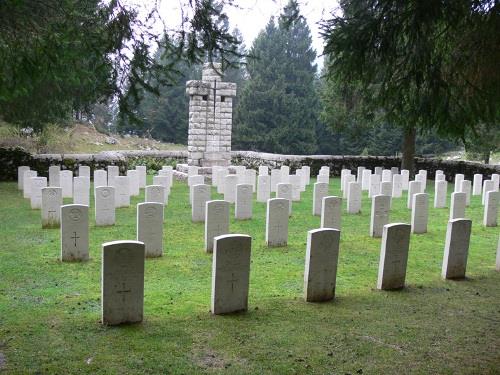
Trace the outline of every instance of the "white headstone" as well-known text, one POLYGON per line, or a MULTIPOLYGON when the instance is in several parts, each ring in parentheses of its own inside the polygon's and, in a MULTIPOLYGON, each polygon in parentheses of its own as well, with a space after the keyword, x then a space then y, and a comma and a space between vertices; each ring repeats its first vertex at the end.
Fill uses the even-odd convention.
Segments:
POLYGON ((30 201, 31 209, 42 209, 42 188, 47 187, 47 181, 46 177, 31 177, 29 182, 31 189, 30 197, 30 201))
POLYGON ((363 186, 363 172, 365 169, 366 168, 362 166, 358 166, 357 169, 356 178, 356 182, 360 183, 361 186, 363 186))
POLYGON ((271 192, 276 192, 277 190, 277 184, 281 183, 281 171, 278 169, 274 169, 272 170, 271 171, 271 192))
POLYGON ((400 198, 402 197, 403 187, 403 180, 401 175, 396 173, 393 177, 392 187, 391 194, 393 198, 400 198))
POLYGON ((135 170, 129 170, 127 171, 127 175, 129 178, 129 191, 131 196, 137 196, 140 194, 139 173, 138 171, 134 169, 135 170))
POLYGON ((37 172, 32 170, 26 170, 23 175, 23 197, 29 199, 31 194, 31 178, 36 177, 37 177, 37 172))
POLYGON ((421 192, 421 183, 418 181, 411 181, 409 184, 407 202, 407 208, 411 209, 412 208, 413 200, 413 195, 421 192))
POLYGON ((435 183, 434 204, 434 208, 444 208, 448 205, 446 204, 447 200, 447 186, 448 184, 446 180, 440 180, 442 181, 438 181, 435 183))
POLYGON ((269 175, 269 170, 267 166, 259 166, 259 176, 265 175, 265 176, 269 175))
POLYGON ((107 186, 107 172, 104 170, 94 170, 94 189, 99 186, 107 186))
POLYGON ((206 214, 206 203, 211 200, 211 189, 210 185, 204 184, 199 184, 191 187, 193 194, 191 211, 192 215, 192 222, 204 222, 206 214))
MULTIPOLYGON (((129 178, 126 176, 118 176, 114 178, 115 196, 115 204, 116 208, 129 207, 130 205, 130 195, 129 178)), ((108 178, 109 180, 109 173, 108 178)))
POLYGON ((212 314, 224 314, 248 310, 248 302, 251 249, 251 237, 246 235, 236 234, 217 236, 214 240, 214 251, 212 265, 212 279, 211 310, 212 314))
POLYGON ((224 193, 225 180, 225 176, 228 175, 228 168, 224 167, 222 167, 216 172, 217 184, 217 193, 222 194, 224 193))
POLYGON ((89 166, 81 165, 79 165, 78 173, 78 177, 88 177, 90 181, 91 174, 91 170, 89 166))
POLYGON ((289 166, 281 166, 281 183, 289 183, 289 178, 290 170, 289 166))
POLYGON ((472 221, 467 219, 453 219, 448 222, 442 269, 441 275, 443 279, 461 279, 465 278, 466 267, 467 263, 472 221))
POLYGON ((369 197, 372 197, 380 194, 380 175, 376 174, 375 174, 370 175, 370 176, 369 197))
POLYGON ((400 174, 399 173, 399 168, 397 167, 391 167, 391 171, 392 175, 400 174))
POLYGON ((280 198, 287 199, 289 202, 289 215, 293 214, 292 213, 292 184, 288 183, 281 183, 277 185, 277 187, 276 198, 280 198))
POLYGON ((378 274, 377 289, 386 290, 399 289, 404 288, 405 284, 406 273, 410 236, 410 225, 401 223, 386 224, 383 230, 381 251, 378 274))
POLYGON ((106 186, 99 186, 94 189, 95 203, 95 214, 96 226, 107 226, 115 224, 115 188, 106 186))
POLYGON ((61 261, 84 261, 89 259, 89 231, 88 210, 88 206, 75 204, 71 204, 61 206, 61 227, 60 231, 61 245, 61 261))
POLYGON ((363 169, 362 186, 362 190, 365 191, 369 191, 370 186, 370 182, 371 170, 367 169, 365 169, 364 171, 363 169))
POLYGON ((102 316, 102 324, 111 325, 116 325, 124 323, 135 323, 143 321, 144 287, 145 247, 143 243, 136 241, 115 241, 102 244, 101 306, 102 316))
POLYGON ((486 195, 483 218, 483 225, 487 227, 497 227, 498 207, 500 196, 500 192, 496 191, 489 191, 486 195))
POLYGON ((250 184, 252 187, 252 192, 255 192, 256 190, 256 171, 253 169, 247 169, 245 172, 245 178, 243 184, 250 184))
POLYGON ((345 192, 344 193, 344 199, 346 196, 346 192, 348 187, 348 183, 350 182, 354 182, 355 180, 355 176, 352 175, 350 170, 348 169, 342 169, 341 172, 341 191, 345 192))
POLYGON ((160 203, 164 204, 166 200, 165 198, 166 190, 164 186, 162 185, 147 185, 145 188, 145 202, 151 202, 160 203))
POLYGON ((443 174, 436 174, 435 177, 435 182, 445 180, 446 178, 444 177, 447 177, 443 174))
POLYGON ((119 167, 117 166, 112 165, 108 165, 107 168, 108 181, 107 185, 110 186, 115 186, 115 182, 114 181, 115 177, 119 176, 119 167))
POLYGON ((188 166, 188 177, 196 175, 200 174, 199 173, 199 168, 196 166, 188 166))
POLYGON ((153 185, 160 185, 164 187, 165 191, 164 198, 165 196, 165 202, 164 200, 165 205, 168 204, 168 198, 170 190, 170 187, 169 180, 168 176, 153 176, 153 185))
POLYGON ((318 174, 317 178, 317 182, 320 183, 325 183, 329 184, 329 175, 325 174, 318 174))
POLYGON ((322 205, 322 201, 324 197, 328 196, 329 192, 329 185, 325 183, 318 183, 318 182, 314 184, 313 193, 313 207, 312 211, 313 215, 318 216, 322 215, 321 214, 322 205))
POLYGON ((380 177, 382 176, 383 168, 379 166, 377 166, 376 168, 375 166, 374 173, 375 174, 376 174, 380 176, 380 177))
POLYGON ((470 204, 471 190, 472 190, 471 181, 469 180, 462 180, 461 184, 460 189, 459 191, 465 193, 466 195, 466 206, 469 206, 470 204))
POLYGON ((140 188, 145 188, 145 187, 147 184, 147 167, 142 165, 140 165, 135 168, 138 171, 139 185, 140 188))
POLYGON ((403 169, 400 174, 401 174, 402 178, 403 190, 406 191, 409 189, 409 170, 403 169))
POLYGON ((49 167, 49 186, 58 187, 60 187, 59 175, 60 171, 60 166, 56 165, 54 167, 54 165, 49 167))
POLYGON ((41 189, 42 191, 42 205, 41 214, 42 224, 42 228, 59 228, 60 226, 61 213, 60 209, 63 203, 62 194, 62 188, 58 187, 45 187, 41 189))
POLYGON ((370 229, 370 237, 382 237, 384 228, 389 222, 390 210, 390 197, 385 195, 377 195, 372 198, 371 212, 370 229))
POLYGON ((385 195, 391 196, 392 198, 392 182, 387 181, 385 182, 381 182, 380 187, 380 194, 385 195))
MULTIPOLYGON (((354 182, 355 184, 355 176, 351 174, 346 174, 344 177, 344 185, 343 194, 343 198, 348 198, 349 192, 349 187, 351 182, 354 182)), ((361 185, 360 188, 361 190, 361 185)))
POLYGON ((491 180, 494 181, 494 190, 497 191, 499 190, 500 186, 500 174, 496 173, 493 173, 491 176, 491 180))
POLYGON ((190 197, 190 204, 192 204, 193 198, 193 186, 196 185, 203 185, 205 184, 204 177, 203 175, 193 175, 188 177, 188 182, 190 197))
POLYGON ((86 176, 80 176, 78 177, 74 177, 73 182, 73 203, 83 205, 90 206, 90 178, 86 176))
POLYGON ((426 187, 426 177, 424 174, 420 174, 415 175, 415 181, 421 182, 420 183, 420 191, 417 193, 425 193, 426 187))
POLYGON ((235 209, 235 218, 238 220, 246 220, 252 218, 252 207, 253 193, 251 184, 238 184, 236 188, 235 209))
POLYGON ((340 236, 340 230, 328 228, 329 229, 318 229, 308 231, 307 242, 304 278, 304 299, 308 302, 319 302, 332 300, 335 296, 336 280, 339 250, 340 236))
POLYGON ((165 182, 163 182, 163 184, 167 190, 167 196, 170 192, 170 190, 173 184, 173 170, 171 169, 163 169, 158 171, 158 176, 165 177, 165 182))
POLYGON ((270 199, 271 185, 271 177, 268 175, 259 175, 258 178, 257 197, 257 201, 260 202, 267 202, 268 199, 270 199))
POLYGON ((465 218, 466 197, 465 193, 457 192, 455 192, 451 194, 450 214, 450 220, 456 219, 459 218, 465 218))
POLYGON ((347 210, 348 214, 358 214, 361 210, 361 201, 362 195, 361 188, 361 184, 354 182, 348 182, 347 210))
MULTIPOLYGON (((23 184, 24 174, 25 172, 30 170, 31 169, 27 166, 19 166, 18 169, 18 188, 19 190, 23 190, 23 184)), ((49 169, 50 171, 50 166, 49 169)))
POLYGON ((461 184, 461 183, 464 179, 464 175, 462 174, 456 174, 455 177, 455 181, 454 192, 460 192, 461 184))
POLYGON ((301 189, 301 177, 298 175, 290 175, 289 177, 289 181, 292 187, 292 201, 300 201, 301 189))
POLYGON ((72 171, 66 170, 62 170, 64 171, 60 171, 60 175, 59 177, 60 181, 60 185, 62 189, 62 194, 63 198, 72 198, 73 194, 73 175, 72 171))
POLYGON ((160 203, 146 202, 137 204, 137 241, 143 242, 145 246, 145 257, 161 257, 163 254, 163 229, 164 205, 160 203))
POLYGON ((310 167, 308 166, 303 166, 302 169, 303 172, 302 175, 305 179, 305 184, 308 185, 310 184, 310 178, 311 174, 310 173, 310 167))
POLYGON ((230 203, 222 200, 214 200, 206 203, 205 232, 205 250, 208 252, 212 252, 214 244, 214 238, 229 233, 229 211, 230 203))
POLYGON ((474 174, 473 181, 473 189, 472 193, 474 196, 481 195, 482 191, 483 174, 474 174))
POLYGON ((273 199, 268 200, 266 215, 266 243, 268 247, 279 246, 286 246, 288 238, 288 220, 289 200, 282 198, 277 198, 273 199))
POLYGON ((428 194, 424 193, 417 193, 413 197, 411 220, 412 233, 417 234, 427 233, 428 211, 428 194))
POLYGON ((382 178, 381 182, 388 182, 392 183, 392 174, 391 170, 385 169, 382 172, 382 178))
POLYGON ((488 191, 495 191, 495 182, 492 180, 485 180, 483 185, 482 200, 482 204, 484 205, 485 203, 485 199, 488 191))
POLYGON ((236 192, 236 186, 238 183, 238 176, 236 175, 226 175, 224 179, 224 200, 230 203, 234 203, 235 202, 236 192))
POLYGON ((321 228, 330 228, 340 230, 341 228, 341 218, 342 198, 335 196, 327 196, 322 199, 321 220, 321 228))

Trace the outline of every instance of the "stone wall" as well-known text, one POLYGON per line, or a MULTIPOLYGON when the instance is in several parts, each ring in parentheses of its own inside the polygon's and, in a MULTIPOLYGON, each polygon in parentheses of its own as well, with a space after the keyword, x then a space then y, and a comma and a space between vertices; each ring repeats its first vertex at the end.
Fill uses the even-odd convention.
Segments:
MULTIPOLYGON (((258 166, 264 165, 274 168, 284 165, 288 165, 293 171, 303 165, 307 165, 311 167, 311 176, 317 175, 322 165, 329 166, 332 174, 339 177, 342 169, 350 169, 354 174, 360 165, 373 170, 377 166, 390 169, 392 167, 400 167, 401 163, 401 158, 397 157, 375 156, 361 156, 313 155, 286 155, 254 152, 250 151, 232 151, 232 165, 244 165, 248 168, 258 169, 258 166)), ((442 160, 437 158, 415 158, 416 170, 423 169, 428 171, 429 178, 433 179, 436 170, 443 170, 447 177, 448 181, 452 181, 456 173, 460 173, 464 174, 466 179, 472 180, 474 173, 482 173, 488 179, 492 173, 500 173, 500 165, 487 165, 475 162, 442 160)))

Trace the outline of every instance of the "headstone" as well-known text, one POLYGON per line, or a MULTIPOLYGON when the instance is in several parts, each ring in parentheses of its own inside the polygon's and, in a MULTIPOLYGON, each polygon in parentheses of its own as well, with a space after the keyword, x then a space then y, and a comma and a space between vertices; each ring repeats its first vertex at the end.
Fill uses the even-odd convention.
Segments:
POLYGON ((64 171, 60 171, 59 180, 60 178, 60 185, 62 189, 62 194, 63 198, 72 198, 73 194, 73 175, 72 171, 66 170, 62 170, 64 171))
POLYGON ((444 208, 446 207, 447 197, 447 186, 448 184, 446 180, 436 181, 435 185, 434 204, 434 208, 444 208))
POLYGON ((147 184, 147 167, 142 165, 140 165, 135 168, 138 171, 139 185, 140 188, 145 188, 147 184))
POLYGON ((54 165, 49 167, 49 186, 58 187, 60 187, 59 175, 60 173, 60 166, 56 165, 54 165))
POLYGON ((158 176, 165 177, 165 181, 163 184, 167 190, 167 196, 170 192, 170 190, 173 184, 173 170, 171 169, 163 169, 158 171, 158 176))
POLYGON ((282 246, 286 246, 288 238, 288 220, 289 200, 282 198, 277 198, 268 200, 266 216, 266 243, 268 247, 282 246))
POLYGON ((330 176, 330 167, 328 166, 321 166, 320 170, 320 174, 325 174, 329 176, 330 176))
POLYGON ((381 182, 380 187, 380 194, 385 195, 391 196, 392 198, 392 182, 387 181, 385 182, 381 182))
POLYGON ((445 177, 447 177, 443 174, 436 174, 435 177, 435 182, 440 181, 442 181, 446 179, 445 177))
POLYGON ((274 169, 272 170, 271 171, 271 192, 276 192, 277 190, 277 184, 281 183, 281 171, 278 169, 274 169))
POLYGON ((341 191, 345 192, 344 193, 344 198, 347 196, 346 193, 348 187, 348 183, 351 182, 353 182, 355 179, 354 175, 353 177, 350 170, 348 169, 342 169, 341 172, 341 191))
MULTIPOLYGON (((344 178, 344 183, 343 198, 348 198, 349 194, 349 187, 351 182, 355 182, 355 176, 351 174, 346 174, 346 175, 344 178)), ((360 188, 361 190, 361 187, 360 188)))
MULTIPOLYGON (((320 302, 332 300, 335 296, 336 278, 339 252, 340 234, 340 230, 328 228, 329 229, 318 229, 308 231, 307 242, 304 278, 304 297, 307 302, 320 302)), ((356 183, 360 186, 362 184, 356 183)))
POLYGON ((109 226, 115 224, 115 188, 106 186, 99 186, 94 189, 95 203, 95 216, 96 226, 109 226))
POLYGON ((204 177, 203 175, 193 175, 188 177, 188 182, 190 197, 190 204, 192 204, 193 198, 193 186, 196 185, 201 185, 205 184, 204 177))
POLYGON ((60 232, 61 242, 61 261, 85 261, 89 259, 89 233, 88 210, 88 206, 75 204, 71 204, 61 206, 61 228, 60 232))
POLYGON ((497 245, 496 260, 496 271, 499 271, 500 273, 500 236, 499 236, 497 245))
POLYGON ((483 220, 483 225, 487 227, 497 227, 498 207, 500 196, 500 192, 496 191, 489 191, 486 196, 484 209, 483 220))
POLYGON ((129 170, 127 171, 127 175, 129 178, 129 188, 130 196, 138 196, 140 193, 139 173, 138 171, 134 169, 135 170, 129 170))
POLYGON ((305 184, 308 185, 310 184, 310 167, 308 166, 304 166, 302 167, 303 173, 304 174, 302 174, 305 179, 305 184))
POLYGON ((258 178, 257 199, 258 202, 267 202, 268 199, 270 199, 271 185, 271 177, 268 175, 259 175, 258 178))
POLYGON ((28 170, 24 172, 23 177, 23 197, 28 199, 30 198, 31 190, 31 178, 36 177, 37 177, 37 172, 32 170, 28 170))
POLYGON ((169 165, 163 165, 161 170, 164 171, 173 171, 173 166, 169 165))
POLYGON ((164 205, 160 203, 145 202, 137 204, 137 241, 143 242, 145 246, 145 257, 161 257, 163 254, 163 229, 164 205))
POLYGON ((500 174, 496 173, 493 173, 491 176, 491 180, 494 181, 494 190, 497 191, 499 190, 500 186, 500 174))
POLYGON ((391 194, 393 198, 400 198, 402 197, 403 187, 403 180, 401 175, 400 174, 396 174, 394 175, 393 176, 392 189, 391 194))
POLYGON ((402 171, 401 169, 402 182, 403 186, 403 190, 406 191, 409 189, 409 170, 403 169, 402 171))
POLYGON ((41 189, 42 193, 42 205, 41 214, 42 224, 42 228, 59 228, 60 224, 61 216, 60 218, 61 211, 61 207, 63 203, 62 194, 62 188, 58 187, 45 187, 41 189))
POLYGON ((379 166, 377 166, 376 168, 375 166, 374 173, 375 174, 381 177, 382 175, 383 168, 379 166))
POLYGON ((289 178, 290 170, 289 166, 281 166, 281 183, 289 183, 289 178))
POLYGON ((214 238, 218 236, 224 235, 229 233, 229 211, 230 203, 222 200, 214 200, 206 203, 205 232, 205 250, 208 252, 212 252, 214 245, 214 238))
POLYGON ((362 190, 365 191, 369 191, 370 186, 370 182, 371 170, 367 169, 365 169, 364 171, 363 169, 362 186, 362 190))
POLYGON ((367 196, 372 197, 380 194, 380 175, 376 174, 372 174, 370 177, 369 195, 367 196))
POLYGON ((245 184, 250 184, 252 187, 252 192, 255 192, 256 190, 256 171, 253 169, 247 169, 245 172, 245 182, 242 183, 245 184))
POLYGON ((384 290, 403 289, 405 285, 406 272, 410 237, 410 225, 401 223, 386 224, 383 230, 381 251, 378 274, 377 289, 384 290))
POLYGON ((236 188, 235 209, 235 218, 238 220, 246 220, 252 218, 252 201, 253 197, 252 186, 251 184, 238 184, 236 188))
POLYGON ((388 182, 392 183, 392 174, 391 170, 385 169, 382 172, 382 178, 381 182, 388 182))
POLYGON ((362 187, 363 185, 363 172, 365 169, 366 168, 362 166, 358 166, 357 169, 356 178, 356 182, 358 182, 362 187))
POLYGON ((292 201, 300 201, 301 189, 301 177, 298 175, 290 175, 289 177, 289 181, 292 187, 292 201))
MULTIPOLYGON (((129 178, 126 176, 117 176, 114 178, 115 190, 115 204, 116 208, 130 207, 130 197, 129 178)), ((109 179, 109 174, 108 177, 109 179)))
POLYGON ((420 183, 420 191, 417 193, 425 193, 426 187, 426 176, 423 174, 418 174, 416 175, 415 176, 415 181, 421 182, 420 183))
POLYGON ((424 176, 425 180, 427 180, 427 174, 428 176, 427 170, 421 169, 420 169, 418 173, 419 174, 424 176))
POLYGON ((164 204, 168 204, 168 198, 170 190, 170 187, 169 180, 168 176, 153 176, 153 185, 159 185, 164 187, 164 199, 165 197, 164 204))
POLYGON ((342 198, 335 196, 327 196, 322 199, 321 220, 321 228, 330 228, 340 230, 341 228, 341 218, 342 198))
POLYGON ((88 177, 90 181, 91 171, 91 170, 89 166, 81 165, 79 165, 78 173, 78 177, 88 177))
POLYGON ((473 181, 473 189, 472 193, 474 196, 481 195, 482 189, 483 175, 481 174, 474 174, 473 181))
POLYGON ((456 174, 455 177, 455 181, 454 192, 460 192, 461 184, 461 183, 464 179, 464 175, 462 174, 456 174))
POLYGON ((456 219, 459 218, 465 218, 466 197, 465 193, 457 192, 455 192, 451 194, 450 214, 450 220, 456 219))
POLYGON ((83 205, 90 206, 90 178, 86 176, 80 176, 78 177, 74 177, 73 182, 73 203, 83 205))
POLYGON ((317 177, 317 182, 320 183, 325 183, 329 184, 329 175, 325 174, 319 174, 317 177))
POLYGON ((188 177, 196 175, 199 175, 199 168, 196 166, 188 166, 188 177))
POLYGON ((413 196, 412 210, 411 219, 411 223, 412 233, 417 234, 427 233, 428 211, 428 194, 424 193, 419 193, 414 195, 413 196))
POLYGON ((495 191, 495 182, 492 180, 485 180, 483 185, 482 200, 482 204, 484 205, 485 203, 485 199, 488 191, 495 191))
POLYGON ((391 171, 392 175, 396 175, 399 174, 399 168, 397 167, 391 167, 391 171))
POLYGON ((115 183, 114 179, 119 176, 119 167, 117 166, 112 165, 108 165, 107 168, 108 181, 107 185, 115 187, 115 183))
POLYGON ((447 228, 444 255, 441 274, 443 279, 461 279, 465 278, 466 267, 468 255, 472 221, 467 219, 454 219, 449 221, 447 228))
POLYGON ((318 183, 318 182, 314 184, 313 193, 313 215, 318 216, 322 215, 321 214, 322 205, 322 201, 324 197, 328 196, 329 192, 329 185, 325 183, 318 183))
POLYGON ((462 180, 461 184, 460 189, 459 191, 465 193, 466 195, 466 206, 469 206, 470 204, 471 190, 472 190, 471 181, 469 180, 462 180))
POLYGON ((210 185, 204 184, 200 184, 192 186, 193 196, 191 211, 192 215, 192 222, 204 222, 206 214, 206 203, 211 200, 211 189, 210 185))
POLYGON ((251 245, 251 237, 246 235, 236 234, 217 236, 214 240, 214 251, 212 265, 212 279, 211 310, 212 314, 226 314, 241 311, 246 311, 248 307, 249 281, 250 271, 251 245))
POLYGON ((224 181, 224 200, 230 203, 235 203, 236 191, 236 186, 238 182, 238 176, 236 175, 226 175, 224 181))
POLYGON ((259 166, 258 172, 259 170, 259 176, 264 176, 262 175, 266 176, 269 175, 269 170, 267 166, 259 166))
POLYGON ((385 195, 377 195, 372 198, 371 212, 370 229, 370 236, 378 238, 382 237, 384 228, 389 222, 390 210, 390 197, 385 195))
MULTIPOLYGON (((24 190, 23 187, 24 174, 25 172, 30 170, 31 169, 27 166, 19 166, 18 169, 18 190, 24 190)), ((49 168, 50 170, 50 167, 49 168)))
POLYGON ((145 188, 145 202, 149 202, 160 203, 164 204, 165 202, 165 197, 166 191, 164 186, 160 185, 147 185, 145 188))
POLYGON ((361 189, 361 184, 360 184, 356 182, 349 182, 348 187, 347 208, 347 212, 350 214, 356 214, 360 212, 361 210, 361 196, 362 198, 361 189))
POLYGON ((46 177, 32 177, 29 183, 31 187, 30 200, 31 209, 42 209, 42 188, 47 187, 47 181, 46 177))
POLYGON ((94 190, 96 187, 103 186, 107 186, 107 172, 104 170, 94 170, 94 190))
POLYGON ((216 172, 217 180, 217 193, 222 194, 224 193, 225 180, 225 176, 228 175, 228 169, 224 167, 222 167, 216 172))
POLYGON ((289 215, 293 214, 292 213, 292 184, 288 183, 279 183, 277 187, 276 198, 280 198, 287 199, 289 202, 289 215))
POLYGON ((421 192, 421 185, 419 181, 411 181, 409 184, 407 202, 407 208, 410 209, 412 208, 413 200, 413 195, 421 192))
POLYGON ((112 242, 103 243, 102 248, 101 304, 102 316, 101 318, 102 324, 111 325, 116 325, 124 323, 135 323, 143 321, 144 287, 145 251, 145 245, 137 241, 116 241, 112 242))

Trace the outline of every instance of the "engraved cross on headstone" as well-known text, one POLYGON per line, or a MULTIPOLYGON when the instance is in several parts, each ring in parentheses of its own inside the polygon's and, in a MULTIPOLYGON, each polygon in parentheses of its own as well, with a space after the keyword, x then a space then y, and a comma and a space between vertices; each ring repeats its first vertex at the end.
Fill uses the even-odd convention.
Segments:
POLYGON ((233 272, 230 280, 228 280, 231 284, 231 289, 233 293, 234 291, 234 283, 238 281, 237 277, 236 279, 233 272))
POLYGON ((74 239, 74 244, 75 248, 77 245, 77 241, 75 241, 81 237, 78 237, 76 232, 74 232, 74 236, 69 238, 74 239))
POLYGON ((131 293, 131 291, 130 289, 126 289, 125 284, 126 283, 122 283, 122 286, 121 290, 117 290, 116 293, 120 294, 122 297, 122 303, 126 302, 125 301, 125 293, 131 293))

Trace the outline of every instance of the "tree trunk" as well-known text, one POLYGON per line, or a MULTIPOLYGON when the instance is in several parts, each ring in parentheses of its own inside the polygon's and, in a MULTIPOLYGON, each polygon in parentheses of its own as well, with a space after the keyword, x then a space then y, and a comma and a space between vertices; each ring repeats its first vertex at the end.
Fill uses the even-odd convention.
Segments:
POLYGON ((485 151, 483 154, 483 161, 485 164, 489 164, 490 162, 490 151, 485 151))
POLYGON ((401 169, 405 169, 409 170, 411 178, 414 176, 414 161, 415 153, 416 133, 416 129, 412 127, 410 128, 404 128, 404 136, 402 148, 402 158, 401 169))

